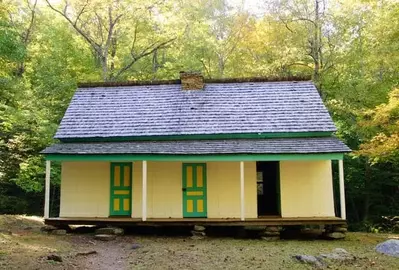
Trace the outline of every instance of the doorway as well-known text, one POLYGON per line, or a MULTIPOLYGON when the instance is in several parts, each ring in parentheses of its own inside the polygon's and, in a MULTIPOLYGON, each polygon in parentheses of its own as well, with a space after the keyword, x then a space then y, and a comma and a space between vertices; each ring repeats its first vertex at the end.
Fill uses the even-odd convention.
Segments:
POLYGON ((257 204, 258 216, 281 216, 280 203, 280 186, 279 165, 279 161, 269 161, 265 162, 257 162, 257 204))
POLYGON ((183 163, 183 181, 182 185, 183 199, 183 217, 207 217, 207 208, 206 185, 206 163, 183 163))
POLYGON ((111 163, 111 177, 110 181, 111 185, 110 190, 111 190, 110 199, 110 216, 131 216, 131 202, 132 168, 132 163, 111 163))

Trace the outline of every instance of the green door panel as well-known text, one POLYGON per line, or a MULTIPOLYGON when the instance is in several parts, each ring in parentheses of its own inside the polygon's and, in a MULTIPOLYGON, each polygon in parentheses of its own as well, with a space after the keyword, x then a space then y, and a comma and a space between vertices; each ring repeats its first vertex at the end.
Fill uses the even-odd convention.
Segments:
POLYGON ((132 205, 131 201, 132 185, 132 163, 111 163, 110 196, 110 216, 131 216, 131 211, 132 205))
POLYGON ((182 185, 183 199, 183 217, 207 217, 207 210, 206 169, 206 163, 183 163, 182 170, 183 168, 183 181, 182 185))

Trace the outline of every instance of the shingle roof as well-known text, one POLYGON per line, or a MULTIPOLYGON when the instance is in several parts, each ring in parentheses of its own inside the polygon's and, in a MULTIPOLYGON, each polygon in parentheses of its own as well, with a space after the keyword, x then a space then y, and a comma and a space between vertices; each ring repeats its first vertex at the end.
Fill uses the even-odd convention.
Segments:
POLYGON ((258 133, 336 131, 336 129, 313 83, 309 81, 295 82, 254 82, 232 83, 210 83, 206 85, 204 90, 183 91, 180 84, 81 88, 77 90, 64 116, 55 137, 55 139, 124 137, 207 134, 258 133))
POLYGON ((349 152, 350 150, 344 143, 333 137, 321 137, 319 138, 297 138, 275 139, 248 139, 226 140, 199 140, 193 141, 189 140, 177 141, 146 141, 124 142, 83 143, 62 143, 53 145, 45 149, 42 153, 47 154, 183 154, 274 154, 307 153, 336 153, 349 152))

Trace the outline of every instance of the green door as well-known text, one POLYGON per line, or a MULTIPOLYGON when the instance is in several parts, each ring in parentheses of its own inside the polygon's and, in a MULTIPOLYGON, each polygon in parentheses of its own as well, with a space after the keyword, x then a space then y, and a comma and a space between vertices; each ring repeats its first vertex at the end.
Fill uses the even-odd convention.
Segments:
POLYGON ((183 190, 183 217, 207 217, 206 185, 206 164, 202 163, 183 163, 183 190))
POLYGON ((131 203, 132 181, 132 163, 111 163, 111 183, 110 206, 110 216, 131 216, 131 203))

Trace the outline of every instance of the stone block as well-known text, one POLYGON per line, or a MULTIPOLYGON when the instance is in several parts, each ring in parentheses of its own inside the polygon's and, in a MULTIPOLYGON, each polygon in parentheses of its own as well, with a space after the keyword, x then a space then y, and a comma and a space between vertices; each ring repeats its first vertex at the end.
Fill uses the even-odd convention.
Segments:
POLYGON ((194 226, 194 231, 204 231, 207 229, 203 226, 197 225, 194 226))
POLYGON ((275 226, 267 226, 265 229, 265 231, 272 232, 279 232, 281 231, 281 227, 275 226))
POLYGON ((49 232, 55 230, 57 230, 57 227, 50 225, 46 225, 40 228, 40 230, 44 232, 49 232))
POLYGON ((98 234, 93 237, 97 240, 104 241, 110 241, 115 239, 116 237, 116 235, 108 234, 98 234))
POLYGON ((97 234, 101 234, 118 235, 123 235, 124 233, 124 229, 120 228, 112 227, 104 227, 106 228, 101 228, 97 229, 95 233, 97 234))
POLYGON ((339 232, 346 233, 348 231, 347 228, 343 227, 333 227, 333 232, 339 232))
POLYGON ((376 247, 376 251, 383 254, 399 258, 399 240, 395 239, 390 239, 386 241, 377 245, 376 247))
POLYGON ((203 236, 201 237, 206 236, 206 233, 202 231, 191 231, 192 235, 195 236, 203 236))
POLYGON ((331 233, 327 233, 323 235, 328 239, 332 239, 334 240, 338 239, 342 239, 345 238, 346 235, 344 233, 340 232, 329 232, 331 233))
POLYGON ((262 236, 278 236, 278 237, 280 236, 280 232, 276 231, 277 232, 269 231, 264 231, 259 234, 262 236))
POLYGON ((58 229, 54 230, 50 231, 52 232, 48 232, 54 235, 66 235, 67 231, 66 233, 66 230, 61 229, 58 229))
POLYGON ((262 236, 261 239, 265 241, 276 241, 280 240, 280 237, 278 236, 262 236))

